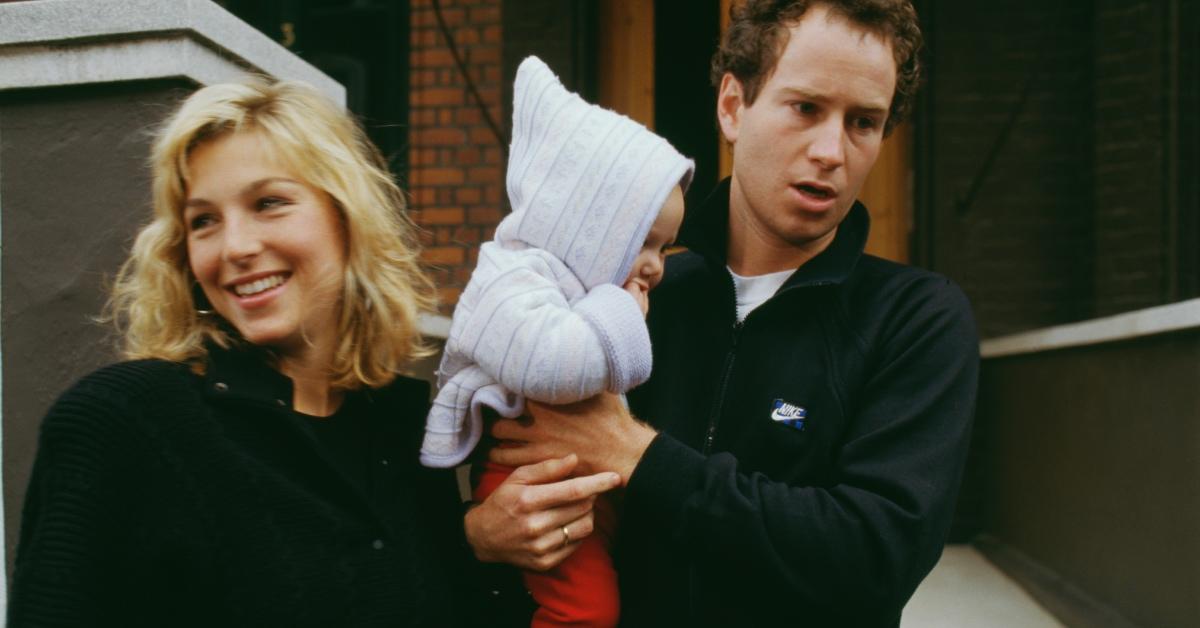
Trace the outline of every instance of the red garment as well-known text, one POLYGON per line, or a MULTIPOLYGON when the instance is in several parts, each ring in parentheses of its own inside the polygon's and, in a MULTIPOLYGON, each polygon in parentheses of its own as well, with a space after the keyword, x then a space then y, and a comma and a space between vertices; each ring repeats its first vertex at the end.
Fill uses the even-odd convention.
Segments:
MULTIPOLYGON (((531 628, 586 627, 611 627, 617 625, 620 610, 617 575, 612 563, 611 545, 616 529, 616 517, 611 499, 602 495, 594 502, 594 532, 578 542, 578 548, 555 568, 545 572, 523 571, 524 583, 539 606, 532 619, 531 628)), ((514 469, 488 462, 474 491, 474 500, 480 502, 487 498, 508 476, 514 469)))

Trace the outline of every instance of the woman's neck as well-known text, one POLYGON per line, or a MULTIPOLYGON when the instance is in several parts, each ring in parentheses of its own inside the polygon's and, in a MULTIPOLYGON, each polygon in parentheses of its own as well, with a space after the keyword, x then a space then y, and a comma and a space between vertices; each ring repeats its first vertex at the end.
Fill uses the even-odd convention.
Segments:
POLYGON ((279 370, 293 381, 293 409, 298 412, 314 416, 327 417, 336 412, 340 405, 344 396, 342 391, 333 389, 329 366, 332 360, 324 359, 316 360, 310 355, 305 358, 280 358, 279 370))

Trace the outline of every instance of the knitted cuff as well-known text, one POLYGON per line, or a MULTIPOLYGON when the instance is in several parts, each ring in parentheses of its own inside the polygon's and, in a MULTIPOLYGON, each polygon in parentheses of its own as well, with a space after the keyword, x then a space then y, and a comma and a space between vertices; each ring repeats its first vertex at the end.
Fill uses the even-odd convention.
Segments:
POLYGON ((644 382, 649 377, 652 364, 651 346, 647 327, 641 310, 633 296, 621 288, 612 284, 599 284, 572 306, 596 331, 605 353, 610 373, 610 391, 617 393, 624 392, 644 382))

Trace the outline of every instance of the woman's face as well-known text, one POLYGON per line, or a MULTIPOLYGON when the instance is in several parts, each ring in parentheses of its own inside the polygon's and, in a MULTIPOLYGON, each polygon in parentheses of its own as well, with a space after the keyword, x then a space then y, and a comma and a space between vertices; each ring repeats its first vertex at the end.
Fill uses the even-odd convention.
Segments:
POLYGON ((219 136, 194 148, 187 163, 190 171, 183 216, 190 268, 214 309, 250 343, 276 348, 282 359, 330 359, 335 345, 346 254, 345 237, 340 218, 329 196, 268 157, 264 138, 251 130, 219 136))

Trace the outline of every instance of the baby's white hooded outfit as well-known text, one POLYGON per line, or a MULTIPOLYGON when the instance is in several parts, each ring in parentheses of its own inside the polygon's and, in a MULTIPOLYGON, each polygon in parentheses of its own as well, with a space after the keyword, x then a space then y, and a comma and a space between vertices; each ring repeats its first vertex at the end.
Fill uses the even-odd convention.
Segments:
POLYGON ((519 66, 514 87, 513 135, 506 181, 512 211, 497 227, 495 239, 482 245, 477 265, 456 307, 438 375, 439 390, 429 414, 420 458, 427 467, 450 467, 462 462, 477 444, 483 432, 481 408, 488 405, 507 418, 521 415, 525 397, 554 405, 575 402, 605 391, 621 393, 647 380, 651 367, 651 347, 643 315, 635 299, 621 287, 661 208, 676 185, 686 187, 695 166, 665 140, 620 114, 589 104, 567 89, 539 58, 529 57, 519 66))

